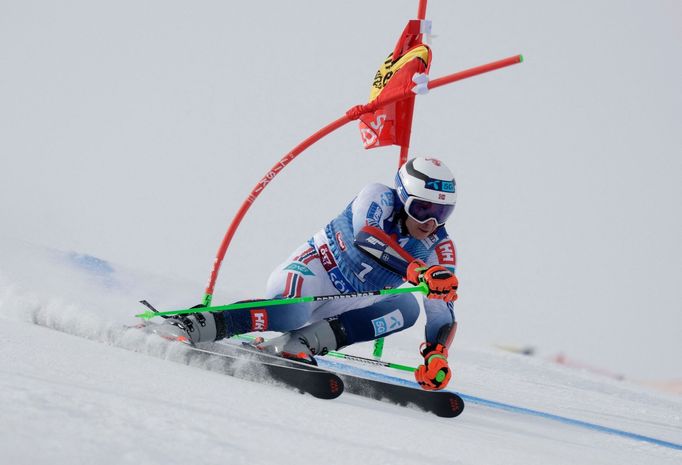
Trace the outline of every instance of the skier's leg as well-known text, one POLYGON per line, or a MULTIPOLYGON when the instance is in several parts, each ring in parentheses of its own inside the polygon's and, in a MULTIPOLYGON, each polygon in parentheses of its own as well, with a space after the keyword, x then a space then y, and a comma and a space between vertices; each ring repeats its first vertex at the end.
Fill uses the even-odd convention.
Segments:
POLYGON ((343 329, 344 340, 340 341, 339 347, 372 340, 390 335, 408 328, 415 324, 419 315, 420 309, 417 297, 411 294, 400 294, 387 297, 369 306, 348 311, 335 317, 343 329))
MULTIPOLYGON (((303 326, 308 320, 312 311, 312 306, 310 302, 302 302, 298 303, 259 307, 222 312, 220 316, 227 338, 234 335, 260 331, 278 331, 283 332, 303 326)), ((299 273, 285 270, 280 266, 272 273, 268 282, 268 290, 266 294, 268 299, 281 299, 297 297, 304 295, 315 295, 319 286, 314 276, 305 276, 299 273)))
MULTIPOLYGON (((257 331, 289 331, 305 325, 309 320, 312 313, 319 303, 304 302, 267 307, 258 307, 220 312, 203 312, 170 318, 165 322, 174 327, 167 331, 179 339, 187 339, 190 343, 210 342, 239 334, 257 331)), ((297 249, 281 264, 272 273, 268 281, 266 296, 268 299, 299 297, 303 295, 320 295, 337 293, 321 263, 315 248, 306 243, 297 249)))
MULTIPOLYGON (((334 294, 338 292, 329 278, 314 247, 306 242, 298 248, 272 272, 267 282, 265 298, 272 299, 284 299, 305 296, 334 294)), ((250 309, 243 312, 225 312, 225 321, 228 333, 237 334, 255 331, 271 331, 286 332, 303 326, 309 322, 312 312, 322 304, 314 301, 250 309)))
POLYGON ((336 316, 318 321, 302 328, 289 332, 257 346, 267 352, 314 363, 313 355, 323 355, 329 351, 360 342, 371 340, 398 332, 414 325, 419 315, 419 303, 412 294, 402 294, 385 298, 368 306, 347 311, 336 316))

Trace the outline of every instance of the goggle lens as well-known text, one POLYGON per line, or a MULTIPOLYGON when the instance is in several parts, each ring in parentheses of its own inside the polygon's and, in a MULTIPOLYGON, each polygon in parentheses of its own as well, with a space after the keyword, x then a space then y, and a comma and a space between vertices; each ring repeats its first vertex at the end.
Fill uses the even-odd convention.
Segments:
POLYGON ((454 210, 454 205, 438 204, 412 197, 408 201, 406 207, 407 214, 419 223, 424 223, 431 219, 433 219, 440 225, 444 224, 454 210))

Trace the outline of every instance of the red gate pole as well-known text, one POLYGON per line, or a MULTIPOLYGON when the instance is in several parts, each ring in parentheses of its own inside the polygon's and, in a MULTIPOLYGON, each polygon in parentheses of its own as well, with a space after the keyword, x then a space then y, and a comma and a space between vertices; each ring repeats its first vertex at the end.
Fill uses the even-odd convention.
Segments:
POLYGON ((428 0, 420 0, 419 3, 418 10, 417 19, 422 20, 424 20, 426 15, 427 1, 428 0))
POLYGON ((517 55, 469 69, 429 81, 427 86, 430 90, 438 87, 458 81, 478 75, 505 67, 523 62, 523 55, 517 55))
MULTIPOLYGON (((414 108, 414 101, 413 102, 408 114, 410 136, 408 136, 408 144, 400 146, 400 150, 398 168, 400 168, 407 162, 409 155, 409 141, 410 139, 414 108)), ((384 338, 379 338, 374 341, 373 350, 373 355, 375 359, 380 359, 383 352, 384 338)), ((421 21, 425 20, 426 16, 427 2, 429 0, 419 0, 417 19, 421 21)), ((422 34, 418 38, 419 42, 422 42, 422 34)), ((414 99, 414 95, 410 98, 414 99)))
POLYGON ((222 262, 233 237, 241 222, 247 212, 256 199, 277 174, 281 171, 302 152, 319 140, 352 120, 347 114, 321 129, 303 141, 287 154, 276 164, 271 169, 256 185, 241 206, 231 223, 222 241, 217 253, 205 292, 203 303, 206 306, 210 306, 214 291, 215 285, 222 262))
MULTIPOLYGON (((281 159, 255 186, 233 219, 224 237, 216 256, 203 300, 203 305, 210 306, 219 271, 224 257, 234 235, 246 213, 259 195, 278 173, 306 149, 324 137, 351 121, 358 119, 362 114, 376 111, 381 106, 415 96, 411 89, 406 89, 364 105, 358 105, 348 110, 345 115, 324 127, 303 141, 281 159)), ((429 89, 438 87, 514 64, 523 62, 522 54, 445 76, 431 81, 427 84, 429 89)), ((401 151, 407 152, 408 147, 401 147, 401 151)))

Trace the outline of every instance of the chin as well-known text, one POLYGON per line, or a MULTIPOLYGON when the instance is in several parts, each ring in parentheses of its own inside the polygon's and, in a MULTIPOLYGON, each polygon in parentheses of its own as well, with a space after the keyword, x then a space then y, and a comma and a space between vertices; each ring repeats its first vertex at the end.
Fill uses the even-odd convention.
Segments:
POLYGON ((407 225, 407 230, 410 235, 414 238, 418 240, 422 240, 427 238, 433 234, 434 234, 437 229, 437 226, 431 230, 425 232, 421 229, 419 227, 416 223, 411 223, 408 218, 407 225))
POLYGON ((413 234, 413 237, 419 240, 421 240, 425 239, 430 236, 434 232, 425 232, 419 231, 415 234, 413 234))

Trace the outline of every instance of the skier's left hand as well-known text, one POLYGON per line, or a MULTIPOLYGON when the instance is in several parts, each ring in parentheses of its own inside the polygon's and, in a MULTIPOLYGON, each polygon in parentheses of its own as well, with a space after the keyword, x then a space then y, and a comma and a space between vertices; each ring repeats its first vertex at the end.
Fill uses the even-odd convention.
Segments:
POLYGON ((447 362, 448 351, 446 347, 441 344, 434 345, 427 343, 423 343, 420 351, 424 358, 424 364, 419 366, 415 372, 415 377, 417 381, 424 390, 439 390, 445 388, 451 378, 451 371, 447 362))

